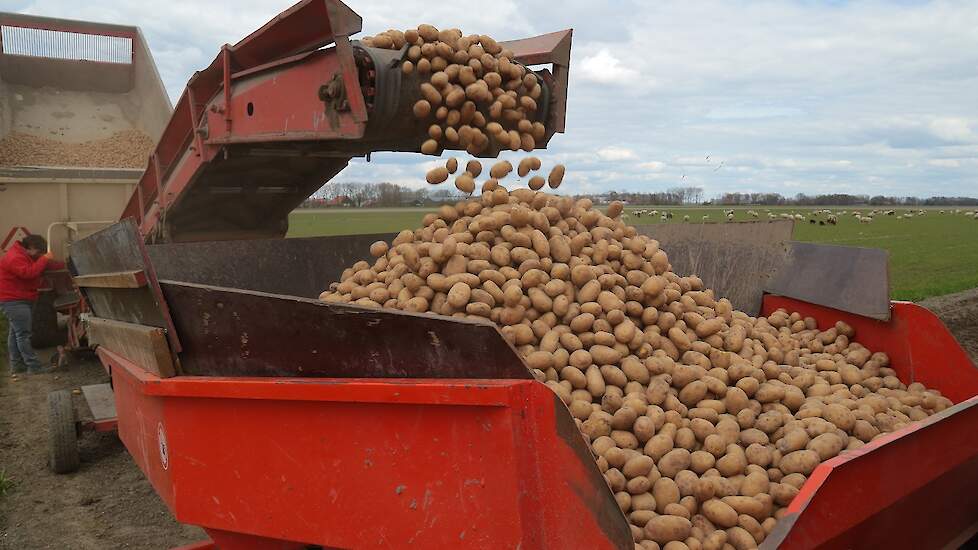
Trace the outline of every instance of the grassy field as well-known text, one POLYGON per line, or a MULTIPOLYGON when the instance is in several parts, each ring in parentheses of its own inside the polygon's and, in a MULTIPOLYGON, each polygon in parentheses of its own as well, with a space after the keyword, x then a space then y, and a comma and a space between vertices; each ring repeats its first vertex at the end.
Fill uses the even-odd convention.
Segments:
MULTIPOLYGON (((838 226, 813 224, 796 220, 794 235, 795 240, 831 244, 886 249, 890 254, 891 291, 893 299, 916 300, 946 294, 978 286, 978 220, 967 218, 962 214, 939 213, 939 208, 925 209, 926 215, 901 220, 896 216, 877 215, 869 224, 860 223, 851 215, 852 207, 806 207, 802 208, 771 208, 771 213, 796 212, 807 217, 815 208, 829 208, 835 212, 846 210, 847 214, 839 217, 838 226)), ((393 232, 419 226, 423 215, 431 210, 422 208, 385 209, 345 209, 298 211, 291 214, 289 237, 393 232)), ((722 207, 705 208, 628 206, 625 213, 640 209, 670 210, 675 217, 664 223, 657 216, 630 216, 629 222, 635 224, 668 223, 683 223, 683 217, 688 215, 691 223, 703 223, 703 216, 709 215, 707 222, 722 222, 725 218, 722 207)), ((741 221, 754 219, 746 213, 750 208, 735 208, 735 219, 741 221)), ((768 208, 754 207, 762 219, 766 219, 768 208)), ((899 208, 896 215, 903 215, 907 209, 899 208)), ((857 208, 866 215, 871 208, 857 208)))

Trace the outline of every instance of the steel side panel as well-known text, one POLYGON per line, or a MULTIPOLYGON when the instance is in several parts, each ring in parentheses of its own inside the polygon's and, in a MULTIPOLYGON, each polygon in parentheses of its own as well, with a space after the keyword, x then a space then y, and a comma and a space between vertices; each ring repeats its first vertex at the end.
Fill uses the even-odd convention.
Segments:
POLYGON ((765 284, 764 290, 773 294, 792 297, 812 303, 883 320, 890 318, 888 252, 880 249, 830 245, 802 242, 791 242, 785 262, 765 284))
POLYGON ((548 388, 532 380, 317 380, 180 377, 161 380, 109 351, 99 350, 102 361, 111 364, 120 415, 120 437, 178 520, 216 530, 339 548, 373 546, 435 548, 632 548, 628 527, 565 407, 548 388), (163 469, 158 444, 159 426, 167 436, 168 468, 163 469))

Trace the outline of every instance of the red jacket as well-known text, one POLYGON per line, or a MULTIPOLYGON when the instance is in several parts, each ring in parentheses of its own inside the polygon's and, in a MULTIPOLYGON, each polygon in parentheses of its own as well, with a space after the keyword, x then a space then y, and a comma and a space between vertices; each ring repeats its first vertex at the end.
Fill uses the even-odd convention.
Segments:
POLYGON ((26 250, 19 242, 15 242, 12 247, 0 257, 0 302, 25 300, 30 301, 36 300, 41 283, 42 273, 47 269, 56 269, 63 268, 64 264, 43 256, 35 260, 28 256, 26 250))

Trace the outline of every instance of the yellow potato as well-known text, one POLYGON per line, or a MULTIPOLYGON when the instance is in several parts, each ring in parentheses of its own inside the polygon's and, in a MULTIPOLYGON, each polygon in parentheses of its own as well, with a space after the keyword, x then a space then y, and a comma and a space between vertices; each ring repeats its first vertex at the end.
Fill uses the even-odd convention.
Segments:
POLYGON ((439 148, 438 142, 433 139, 429 139, 424 142, 421 147, 421 152, 425 154, 432 155, 436 154, 439 148))
POLYGON ((476 160, 469 160, 466 165, 465 170, 470 173, 473 178, 477 177, 481 174, 482 170, 482 166, 480 162, 476 160))
POLYGON ((430 184, 438 184, 442 183, 447 180, 449 175, 449 171, 445 167, 441 166, 432 169, 427 172, 426 177, 426 181, 430 184))
POLYGON ((548 177, 548 183, 550 188, 555 189, 559 187, 563 179, 565 171, 565 167, 561 164, 558 164, 553 167, 548 177))
POLYGON ((499 161, 492 166, 490 170, 490 176, 495 179, 499 180, 507 176, 511 172, 513 168, 512 164, 508 161, 499 161))
POLYGON ((431 104, 427 100, 421 99, 415 103, 413 107, 413 112, 416 118, 425 118, 429 116, 431 112, 431 104))
POLYGON ((475 182, 473 176, 469 172, 465 172, 456 178, 455 183, 456 188, 463 193, 470 194, 474 192, 475 188, 475 182))

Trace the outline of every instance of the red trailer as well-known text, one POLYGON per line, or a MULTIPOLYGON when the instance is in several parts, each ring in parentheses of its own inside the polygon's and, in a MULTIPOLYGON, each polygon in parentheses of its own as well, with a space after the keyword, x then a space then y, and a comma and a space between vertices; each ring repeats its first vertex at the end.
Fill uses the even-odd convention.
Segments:
MULTIPOLYGON (((340 548, 369 546, 575 548, 631 548, 628 526, 565 406, 548 388, 532 379, 515 351, 490 323, 325 303, 314 299, 316 288, 257 268, 252 260, 277 247, 281 254, 310 259, 298 269, 315 271, 311 281, 332 279, 373 236, 176 244, 143 246, 132 222, 124 222, 76 244, 74 267, 84 277, 132 272, 143 285, 105 290, 91 300, 99 316, 131 314, 130 321, 100 320, 92 332, 100 339, 97 353, 111 375, 121 439, 179 522, 202 525, 219 548, 303 548, 311 544, 340 548), (231 249, 215 258, 217 247, 231 249)), ((852 325, 865 346, 887 352, 902 381, 940 389, 956 406, 818 466, 764 546, 774 548, 936 548, 956 545, 973 534, 978 516, 978 441, 962 436, 978 426, 978 370, 933 313, 911 303, 893 302, 890 320, 883 321, 780 296, 765 295, 763 314, 782 307, 816 318, 822 326, 842 320, 852 325)))
MULTIPOLYGON (((393 547, 444 548, 633 548, 629 527, 566 407, 547 387, 535 381, 517 353, 492 323, 322 302, 317 294, 382 235, 284 240, 289 212, 353 157, 379 150, 418 151, 425 130, 406 112, 418 97, 410 76, 402 79, 395 54, 350 43, 360 18, 337 0, 304 0, 235 46, 225 47, 214 63, 191 80, 120 223, 74 244, 70 267, 94 314, 88 329, 111 379, 120 438, 178 521, 203 526, 212 540, 196 548, 248 549, 393 547), (314 91, 339 78, 349 102, 326 101, 314 91), (336 124, 286 127, 286 120, 317 120, 325 107, 336 124)), ((757 312, 786 307, 830 324, 842 319, 856 328, 860 343, 887 354, 904 383, 920 381, 943 392, 956 406, 818 467, 764 546, 794 548, 936 548, 966 539, 978 524, 978 441, 955 436, 978 425, 978 371, 940 322, 917 305, 886 302, 886 282, 851 276, 824 299, 791 285, 791 271, 816 272, 804 263, 846 262, 848 252, 797 246, 780 277, 756 285, 757 312)), ((562 130, 570 31, 507 44, 524 64, 553 63, 553 70, 539 71, 551 101, 542 116, 550 135, 562 130)), ((875 252, 854 249, 860 274, 881 263, 875 252)))

